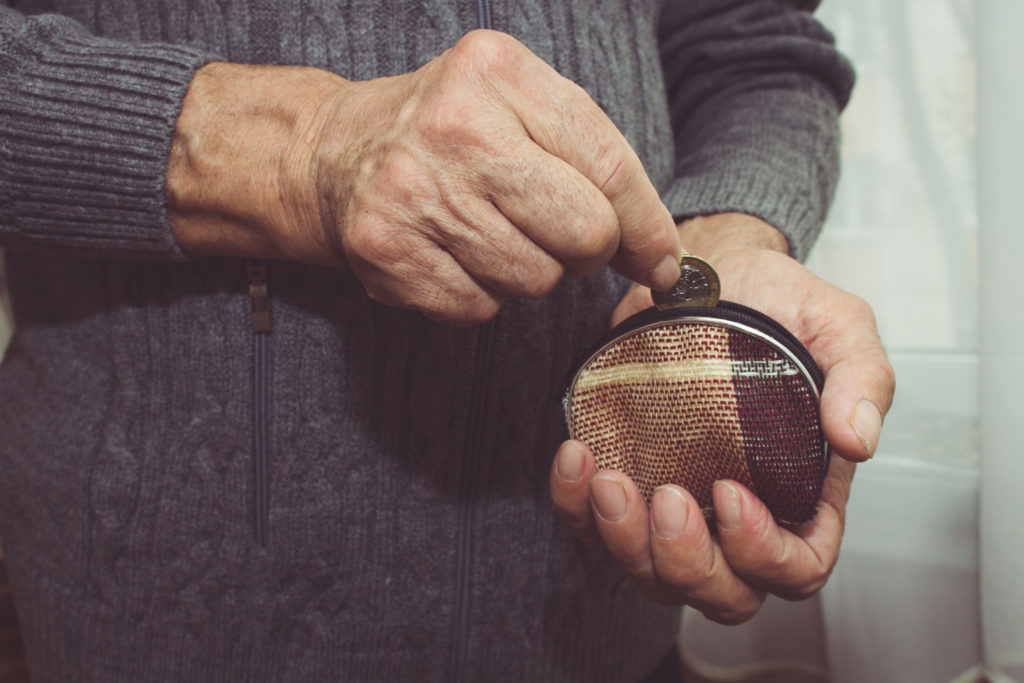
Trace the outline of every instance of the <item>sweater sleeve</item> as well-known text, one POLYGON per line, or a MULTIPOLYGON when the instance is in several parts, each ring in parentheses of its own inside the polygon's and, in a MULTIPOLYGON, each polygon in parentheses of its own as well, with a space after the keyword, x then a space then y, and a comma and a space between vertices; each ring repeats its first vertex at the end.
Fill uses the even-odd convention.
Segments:
POLYGON ((134 44, 98 38, 70 19, 53 15, 26 16, 0 5, 0 247, 57 250, 74 254, 164 260, 184 258, 171 235, 165 204, 166 165, 176 119, 186 91, 196 69, 215 57, 187 47, 163 44, 134 44))
POLYGON ((787 236, 793 257, 804 259, 822 226, 838 177, 838 113, 847 101, 855 78, 848 61, 835 50, 832 35, 812 18, 807 2, 771 0, 666 0, 659 23, 659 43, 675 139, 675 179, 663 197, 677 221, 693 216, 725 212, 743 212, 762 218, 787 236))

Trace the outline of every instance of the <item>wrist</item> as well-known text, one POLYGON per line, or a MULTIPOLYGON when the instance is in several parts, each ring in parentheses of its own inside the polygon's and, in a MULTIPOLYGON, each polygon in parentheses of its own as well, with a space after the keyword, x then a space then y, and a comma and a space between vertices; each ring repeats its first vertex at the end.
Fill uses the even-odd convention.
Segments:
POLYGON ((176 125, 169 158, 166 193, 168 213, 173 235, 185 253, 285 259, 324 262, 326 252, 318 242, 322 234, 316 214, 315 184, 310 179, 310 157, 325 102, 348 82, 326 71, 303 67, 281 67, 210 63, 198 70, 186 95, 176 125))
POLYGON ((679 223, 678 228, 681 241, 687 251, 703 258, 713 264, 724 254, 732 251, 741 250, 771 251, 786 254, 790 253, 788 240, 780 231, 770 224, 752 215, 739 213, 722 213, 690 218, 679 223))

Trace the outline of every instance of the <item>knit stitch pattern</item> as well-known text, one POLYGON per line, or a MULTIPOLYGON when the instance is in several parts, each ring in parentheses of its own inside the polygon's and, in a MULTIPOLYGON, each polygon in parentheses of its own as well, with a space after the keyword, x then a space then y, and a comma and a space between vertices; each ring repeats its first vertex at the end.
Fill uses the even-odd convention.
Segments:
MULTIPOLYGON (((251 0, 15 0, 0 7, 0 233, 17 328, 0 371, 0 528, 34 681, 122 681, 445 680, 455 669, 448 653, 460 650, 465 681, 632 681, 647 673, 673 643, 679 610, 650 603, 601 551, 576 543, 548 503, 547 470, 566 429, 559 413, 560 386, 579 347, 598 337, 628 283, 608 270, 563 282, 545 300, 508 302, 495 322, 496 347, 487 368, 480 452, 464 453, 479 331, 446 327, 372 301, 348 270, 270 262, 269 409, 269 540, 262 548, 253 534, 253 350, 245 263, 235 258, 184 257, 171 236, 163 194, 168 151, 181 101, 196 68, 212 60, 311 65, 358 79, 403 73, 427 63, 476 25, 472 1, 251 0), (453 649, 455 604, 465 588, 466 641, 453 649), (459 484, 472 460, 472 486, 459 484)), ((677 29, 664 28, 656 1, 606 3, 493 0, 493 21, 591 93, 629 140, 674 214, 684 217, 728 208, 775 218, 798 255, 807 250, 835 181, 835 115, 849 71, 811 19, 774 2, 755 2, 757 15, 739 15, 717 0, 678 1, 677 29), (735 35, 759 44, 731 70, 697 38, 735 35), (767 55, 788 55, 779 80, 744 85, 767 55), (718 87, 689 91, 697 64, 718 67, 718 87), (657 36, 703 22, 712 24, 676 43, 657 36), (820 53, 828 63, 812 70, 804 62, 820 53), (758 121, 756 150, 744 122, 758 121)))

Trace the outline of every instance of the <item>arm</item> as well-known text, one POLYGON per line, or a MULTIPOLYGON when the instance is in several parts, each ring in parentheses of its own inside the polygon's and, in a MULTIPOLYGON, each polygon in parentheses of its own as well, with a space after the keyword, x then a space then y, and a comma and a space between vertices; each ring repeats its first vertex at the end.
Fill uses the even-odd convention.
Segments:
POLYGON ((789 243, 790 253, 802 261, 821 227, 838 178, 838 112, 848 99, 854 77, 848 62, 834 48, 831 35, 807 13, 780 1, 726 2, 667 2, 658 28, 662 60, 675 137, 677 178, 664 197, 677 222, 696 216, 735 211, 756 216, 783 232, 789 243))
POLYGON ((371 297, 387 304, 416 309, 437 320, 457 324, 478 323, 495 315, 505 297, 544 297, 566 272, 579 276, 609 263, 632 279, 667 290, 678 277, 679 240, 674 223, 625 138, 587 94, 506 34, 477 30, 413 73, 356 83, 315 69, 210 64, 197 72, 178 120, 168 176, 168 198, 174 233, 186 252, 276 258, 350 267, 371 297))
POLYGON ((673 222, 625 139, 589 96, 510 37, 488 31, 474 32, 415 73, 355 83, 318 69, 210 63, 208 57, 177 47, 125 45, 89 37, 78 25, 58 17, 25 18, 7 9, 0 16, 11 68, 6 76, 8 141, 3 165, 0 245, 64 249, 74 253, 175 259, 185 253, 285 259, 350 267, 372 298, 462 325, 493 317, 505 297, 542 297, 567 273, 583 275, 609 262, 632 279, 665 289, 673 284, 680 246, 673 222))

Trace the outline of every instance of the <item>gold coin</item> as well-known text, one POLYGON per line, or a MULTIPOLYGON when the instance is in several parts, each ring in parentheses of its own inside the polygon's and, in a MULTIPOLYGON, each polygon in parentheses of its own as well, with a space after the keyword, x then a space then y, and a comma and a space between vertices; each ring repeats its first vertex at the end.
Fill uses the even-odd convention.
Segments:
POLYGON ((683 307, 711 307, 716 305, 720 296, 720 282, 717 274, 709 263, 698 257, 690 255, 683 255, 680 266, 680 278, 672 288, 665 292, 652 290, 652 297, 656 306, 661 310, 683 307))

